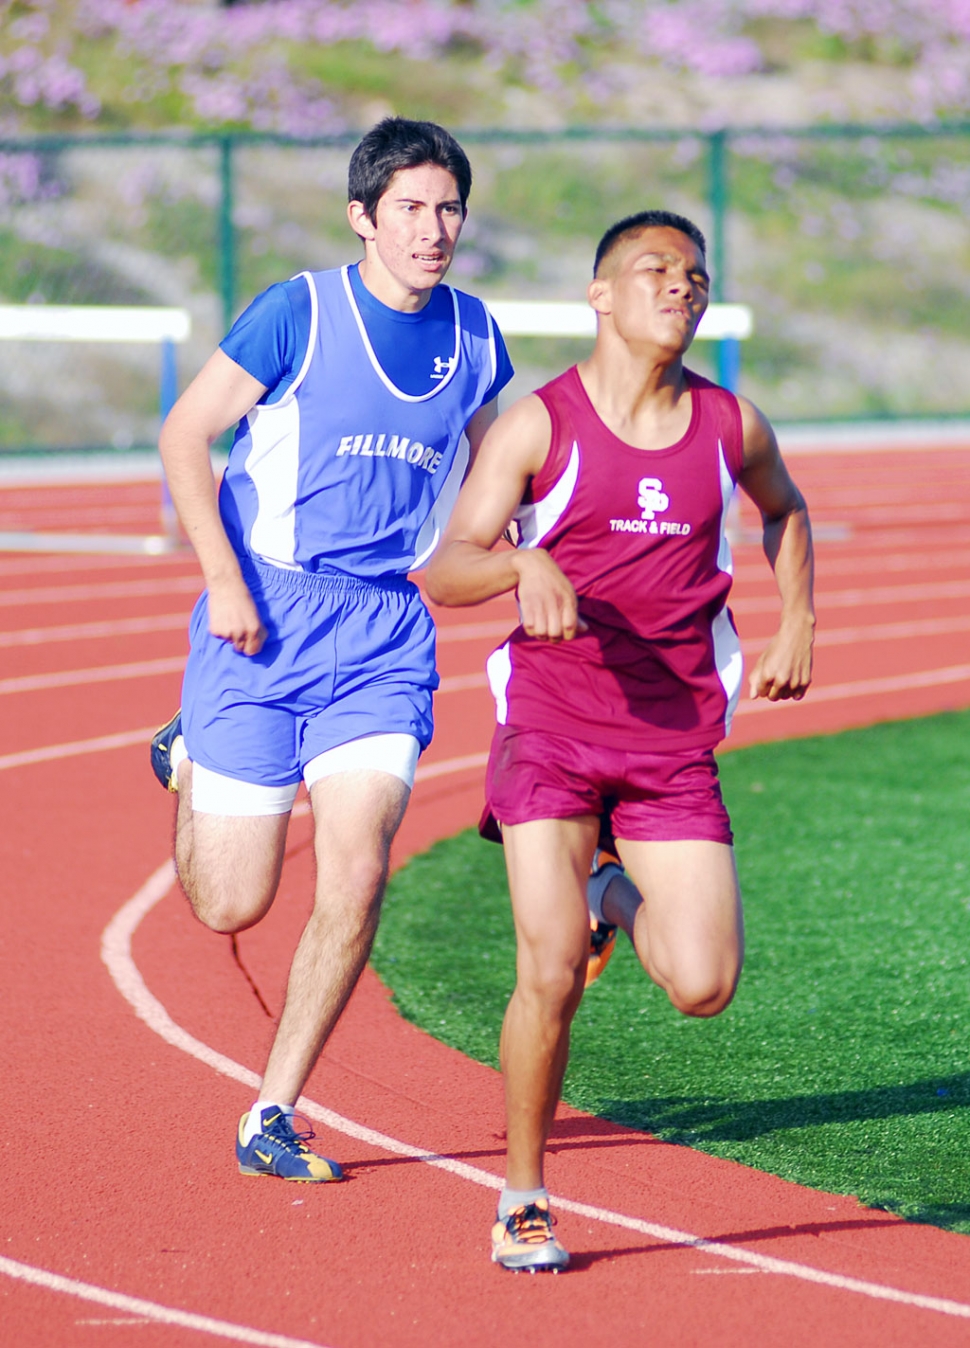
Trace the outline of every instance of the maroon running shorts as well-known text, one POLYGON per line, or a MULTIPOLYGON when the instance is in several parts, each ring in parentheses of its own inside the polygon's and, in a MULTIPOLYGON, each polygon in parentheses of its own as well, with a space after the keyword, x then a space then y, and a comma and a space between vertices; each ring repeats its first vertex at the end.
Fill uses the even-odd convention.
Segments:
POLYGON ((651 753, 610 748, 542 731, 497 725, 486 771, 486 810, 479 829, 485 837, 497 838, 494 821, 512 825, 542 819, 558 819, 590 814, 610 818, 610 831, 615 838, 637 841, 705 840, 731 845, 733 838, 729 817, 722 800, 715 757, 712 749, 651 753))

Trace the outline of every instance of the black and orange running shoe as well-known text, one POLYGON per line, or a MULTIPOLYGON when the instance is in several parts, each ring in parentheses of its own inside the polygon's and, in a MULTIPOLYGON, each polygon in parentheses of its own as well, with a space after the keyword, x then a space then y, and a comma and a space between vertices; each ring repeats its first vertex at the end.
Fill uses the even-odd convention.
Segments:
MULTIPOLYGON (((590 944, 585 983, 587 988, 600 976, 613 954, 616 946, 617 928, 594 915, 591 910, 590 915, 590 944)), ((599 847, 595 852, 591 866, 588 887, 597 886, 599 902, 596 906, 602 912, 602 896, 614 876, 624 874, 622 866, 617 856, 599 847)))
POLYGON ((505 1218, 497 1218, 492 1230, 492 1260, 511 1270, 546 1271, 558 1272, 569 1264, 569 1254, 555 1237, 552 1228, 554 1223, 547 1199, 539 1198, 534 1202, 511 1210, 505 1218))

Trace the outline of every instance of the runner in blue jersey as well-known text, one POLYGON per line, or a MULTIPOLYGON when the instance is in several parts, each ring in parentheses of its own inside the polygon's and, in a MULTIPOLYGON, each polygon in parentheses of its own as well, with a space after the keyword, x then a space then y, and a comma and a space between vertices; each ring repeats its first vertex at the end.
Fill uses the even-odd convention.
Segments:
POLYGON ((348 218, 365 251, 359 265, 299 276, 267 291, 243 315, 165 420, 160 447, 172 497, 207 585, 193 613, 182 710, 153 740, 152 763, 162 783, 179 792, 175 862, 196 916, 217 932, 236 932, 257 923, 271 907, 278 885, 290 811, 301 779, 308 787, 314 816, 317 875, 314 907, 292 961, 284 1006, 257 1100, 240 1121, 235 1148, 241 1172, 316 1182, 341 1179, 340 1165, 313 1152, 292 1125, 295 1103, 366 962, 375 933, 392 842, 408 801, 418 757, 432 736, 432 694, 436 686, 433 622, 408 574, 430 557, 468 464, 496 414, 496 398, 513 373, 501 338, 482 302, 443 285, 465 216, 472 171, 457 141, 435 124, 389 117, 365 136, 350 161, 348 218), (210 445, 238 422, 227 470, 217 491, 210 468, 210 445))

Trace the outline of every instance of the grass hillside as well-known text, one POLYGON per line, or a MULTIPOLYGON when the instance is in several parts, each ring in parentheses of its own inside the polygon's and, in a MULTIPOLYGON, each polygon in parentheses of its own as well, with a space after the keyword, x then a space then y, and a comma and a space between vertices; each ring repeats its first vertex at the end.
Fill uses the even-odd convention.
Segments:
MULTIPOLYGON (((596 239, 612 219, 647 206, 673 206, 711 230, 709 146, 703 128, 773 126, 773 132, 732 137, 726 167, 729 210, 723 291, 754 306, 757 333, 744 350, 742 386, 774 419, 966 413, 970 344, 964 316, 970 289, 970 137, 925 118, 959 113, 964 105, 952 8, 928 2, 908 26, 889 14, 894 0, 874 0, 866 11, 758 0, 725 7, 714 0, 597 6, 537 0, 388 4, 292 0, 221 7, 191 0, 90 4, 75 0, 0 0, 0 125, 10 134, 66 132, 68 146, 44 151, 0 148, 0 302, 175 303, 191 309, 196 336, 181 356, 183 377, 194 372, 222 334, 221 167, 216 148, 83 146, 89 134, 212 131, 350 132, 390 112, 438 119, 455 128, 496 128, 492 141, 468 141, 477 180, 454 276, 458 284, 489 297, 582 298, 596 239), (793 128, 918 116, 926 127, 906 135, 803 138, 793 128), (655 143, 620 138, 616 128, 663 130, 673 138, 655 143), (554 139, 533 146, 501 138, 509 131, 548 131, 554 139), (575 138, 580 123, 601 138, 575 138)), ((9 349, 0 368, 0 448, 24 444, 151 443, 157 429, 156 353, 146 350, 9 349), (32 394, 41 378, 51 391, 42 408, 32 394)), ((244 145, 233 160, 236 309, 266 285, 303 268, 335 265, 358 251, 344 217, 346 151, 244 145)), ((519 394, 582 354, 582 345, 515 342, 519 394)), ((698 344, 693 364, 711 373, 712 353, 698 344)))

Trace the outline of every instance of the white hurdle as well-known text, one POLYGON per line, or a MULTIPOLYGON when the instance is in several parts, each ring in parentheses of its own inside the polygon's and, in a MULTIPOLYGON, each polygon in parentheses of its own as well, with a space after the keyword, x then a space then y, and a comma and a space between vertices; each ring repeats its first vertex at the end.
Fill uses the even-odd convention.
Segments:
MULTIPOLYGON (((504 336, 596 337, 596 314, 586 303, 570 302, 498 300, 485 299, 485 303, 504 336)), ((749 305, 718 303, 709 306, 698 327, 696 340, 745 340, 753 333, 753 316, 749 305)))
MULTIPOLYGON (((162 421, 166 417, 177 396, 175 345, 186 341, 191 333, 191 316, 186 309, 173 307, 26 304, 22 305, 0 305, 0 340, 41 342, 104 343, 144 343, 161 345, 159 406, 162 421)), ((149 536, 76 534, 33 532, 0 532, 0 551, 123 553, 158 555, 179 547, 177 520, 163 479, 161 514, 163 533, 149 536)))
MULTIPOLYGON (((485 301, 504 336, 519 336, 593 338, 596 332, 596 314, 585 302, 520 301, 495 299, 485 301)), ((718 342, 718 381, 733 391, 737 391, 740 372, 740 343, 753 334, 753 315, 750 306, 737 303, 714 303, 709 305, 695 333, 696 339, 718 342)))

